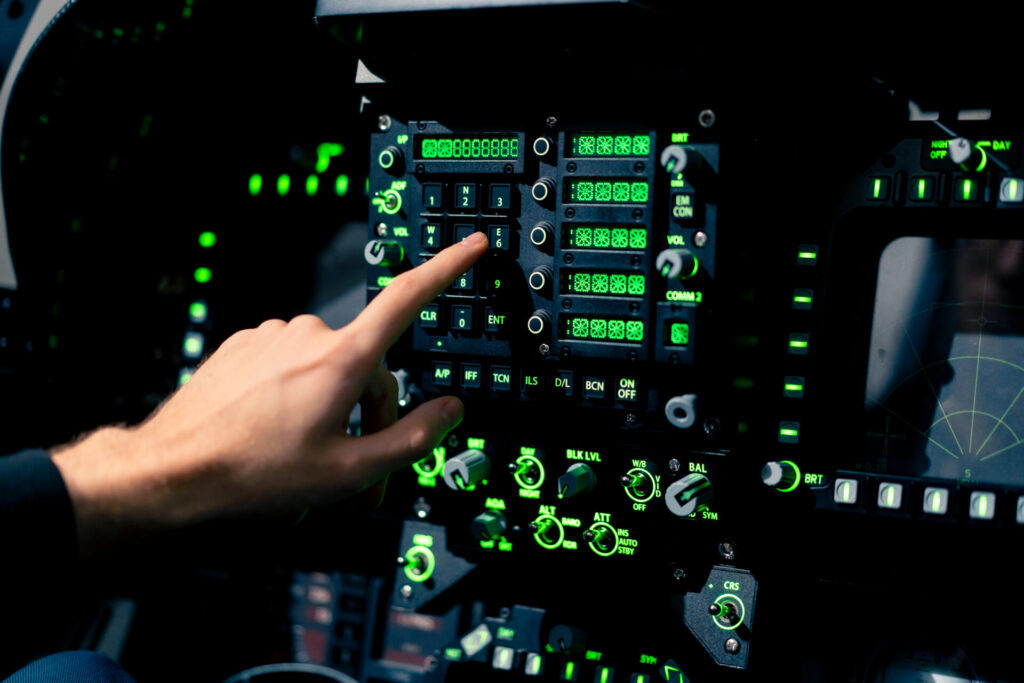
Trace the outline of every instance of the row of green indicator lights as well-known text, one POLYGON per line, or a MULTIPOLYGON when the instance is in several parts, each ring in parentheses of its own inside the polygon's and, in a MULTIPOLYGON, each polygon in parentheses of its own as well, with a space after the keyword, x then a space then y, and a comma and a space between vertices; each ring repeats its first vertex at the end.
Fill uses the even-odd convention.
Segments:
MULTIPOLYGON (((276 177, 275 188, 278 196, 288 196, 292 188, 292 177, 288 174, 281 174, 276 177)), ((333 188, 334 196, 345 197, 349 191, 349 177, 343 173, 335 177, 333 188)), ((257 197, 263 192, 264 180, 261 174, 256 173, 251 175, 248 182, 248 189, 250 196, 257 197)), ((304 188, 306 196, 316 196, 319 192, 321 187, 320 176, 311 174, 306 177, 304 188)))
MULTIPOLYGON (((205 349, 205 337, 202 333, 190 330, 186 332, 182 346, 182 353, 185 358, 195 360, 201 357, 205 349)), ((207 301, 200 299, 190 303, 188 311, 188 319, 191 324, 201 325, 208 320, 209 312, 207 301)), ((211 249, 217 242, 217 234, 211 231, 202 231, 198 237, 198 244, 203 250, 211 249)), ((199 266, 193 272, 193 280, 199 284, 208 284, 212 279, 212 270, 206 266, 199 266)), ((178 380, 179 386, 188 382, 194 374, 194 368, 182 368, 179 373, 178 380)))

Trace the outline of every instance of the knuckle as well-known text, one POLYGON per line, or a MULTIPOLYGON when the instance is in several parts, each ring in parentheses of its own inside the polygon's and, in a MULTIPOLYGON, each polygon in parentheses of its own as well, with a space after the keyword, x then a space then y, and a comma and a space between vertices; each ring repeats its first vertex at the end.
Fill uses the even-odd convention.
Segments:
POLYGON ((284 320, 279 319, 268 319, 261 323, 255 330, 264 332, 277 330, 285 326, 284 320))
POLYGON ((303 314, 293 317, 288 324, 289 327, 314 330, 327 328, 326 327, 325 323, 318 317, 312 314, 303 314))

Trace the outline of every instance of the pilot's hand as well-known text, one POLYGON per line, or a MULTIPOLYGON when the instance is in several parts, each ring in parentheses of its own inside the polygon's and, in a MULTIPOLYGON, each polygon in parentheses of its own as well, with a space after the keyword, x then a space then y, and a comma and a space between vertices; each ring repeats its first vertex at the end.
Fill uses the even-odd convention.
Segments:
POLYGON ((456 397, 444 397, 422 404, 398 422, 395 380, 381 365, 384 353, 425 306, 484 253, 488 245, 483 233, 476 234, 438 254, 428 262, 395 278, 349 326, 333 331, 315 316, 300 316, 287 323, 275 319, 231 336, 157 412, 136 428, 103 428, 75 445, 55 452, 53 457, 66 482, 75 511, 81 549, 85 554, 128 537, 219 517, 278 513, 336 500, 360 492, 389 473, 420 458, 462 420, 463 406, 456 397), (348 415, 358 401, 363 409, 364 436, 347 435, 348 415))

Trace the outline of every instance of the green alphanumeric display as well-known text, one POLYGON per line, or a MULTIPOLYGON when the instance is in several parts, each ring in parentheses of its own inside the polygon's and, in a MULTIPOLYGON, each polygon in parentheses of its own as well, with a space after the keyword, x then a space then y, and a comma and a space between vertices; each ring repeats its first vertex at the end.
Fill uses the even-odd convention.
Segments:
POLYGON ((596 249, 614 250, 618 249, 627 250, 642 250, 646 248, 647 242, 647 233, 645 227, 631 227, 577 226, 571 225, 563 228, 563 248, 596 249))
POLYGON ((643 274, 625 272, 605 271, 563 270, 561 274, 560 290, 562 294, 600 295, 607 296, 631 296, 638 297, 643 296, 646 290, 646 280, 643 274))
POLYGON ((437 136, 417 135, 416 140, 416 158, 427 160, 476 161, 501 160, 517 160, 519 156, 519 140, 517 136, 437 136))
POLYGON ((651 149, 651 138, 650 134, 581 132, 570 134, 569 139, 569 148, 566 156, 581 157, 644 157, 649 156, 651 149))
POLYGON ((639 181, 627 178, 589 178, 566 180, 564 201, 570 203, 632 204, 643 204, 648 201, 649 193, 649 184, 645 181, 639 181))
POLYGON ((688 323, 679 321, 666 321, 664 345, 669 346, 685 346, 689 344, 690 338, 690 327, 688 323))
POLYGON ((561 315, 561 321, 560 338, 569 340, 636 343, 642 342, 644 337, 644 324, 642 320, 600 316, 585 316, 561 315))

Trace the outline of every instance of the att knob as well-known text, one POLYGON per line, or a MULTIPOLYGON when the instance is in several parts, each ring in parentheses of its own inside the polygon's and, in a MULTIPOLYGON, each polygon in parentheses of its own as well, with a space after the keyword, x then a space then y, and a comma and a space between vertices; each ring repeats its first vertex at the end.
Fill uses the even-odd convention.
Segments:
POLYGON ((387 267, 400 265, 404 259, 404 250, 401 244, 392 240, 370 240, 364 249, 364 256, 367 263, 372 266, 383 266, 387 267))
POLYGON ((474 449, 470 449, 448 460, 445 464, 443 470, 443 477, 446 484, 450 489, 458 491, 463 490, 478 483, 489 475, 491 470, 491 462, 484 452, 474 449))
POLYGON ((665 491, 665 500, 670 512, 681 517, 686 517, 695 512, 699 506, 708 502, 713 496, 713 486, 706 476, 698 473, 693 473, 671 484, 665 491))

